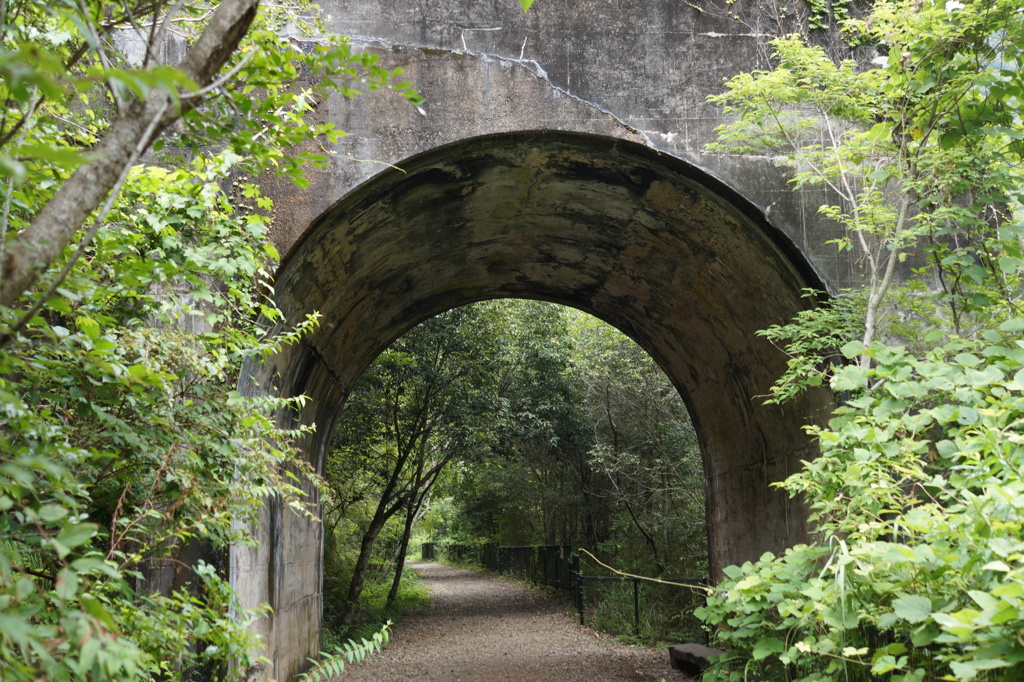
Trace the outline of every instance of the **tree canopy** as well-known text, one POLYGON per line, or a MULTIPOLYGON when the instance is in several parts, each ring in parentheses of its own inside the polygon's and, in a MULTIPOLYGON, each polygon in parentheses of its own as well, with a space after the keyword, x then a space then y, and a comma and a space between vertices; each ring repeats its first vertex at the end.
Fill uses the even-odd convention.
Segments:
POLYGON ((822 453, 780 486, 809 504, 814 541, 729 569, 701 613, 727 652, 704 678, 714 680, 934 680, 1018 680, 1024 661, 1019 633, 1024 621, 1022 470, 1020 381, 1024 374, 1024 324, 1020 310, 1024 139, 1024 15, 1016 1, 876 1, 864 17, 843 23, 850 39, 877 48, 873 60, 838 62, 797 36, 773 41, 772 69, 738 75, 713 99, 737 118, 721 129, 716 152, 769 154, 793 170, 796 185, 824 185, 836 199, 820 211, 847 229, 837 248, 854 250, 864 267, 866 287, 763 333, 791 356, 788 370, 770 400, 782 403, 808 386, 829 385, 841 402, 827 425, 808 426, 822 453))
POLYGON ((534 301, 494 300, 453 310, 427 321, 404 336, 376 360, 347 399, 328 464, 328 574, 324 583, 329 628, 359 623, 361 613, 379 613, 373 597, 359 601, 360 592, 383 576, 391 580, 390 600, 394 600, 412 535, 445 546, 560 544, 587 548, 609 563, 650 574, 679 576, 702 575, 706 568, 702 467, 694 430, 680 396, 651 358, 621 333, 591 317, 568 308, 534 301))
POLYGON ((200 2, 48 2, 0 1, 0 200, 0 664, 4 680, 177 679, 190 675, 243 680, 257 664, 259 642, 246 628, 254 614, 239 608, 221 567, 226 546, 252 542, 245 528, 268 495, 279 495, 299 513, 309 514, 307 470, 290 444, 296 433, 279 428, 274 415, 294 409, 301 400, 249 399, 234 391, 242 365, 296 341, 316 320, 293 320, 282 334, 268 335, 257 315, 271 321, 281 318, 268 297, 268 273, 277 256, 266 238, 273 206, 252 180, 262 172, 280 172, 302 184, 303 166, 326 162, 325 156, 292 153, 289 148, 310 137, 343 133, 306 120, 316 98, 330 92, 355 95, 351 82, 407 90, 369 56, 351 54, 344 40, 321 41, 315 23, 295 16, 312 5, 257 11, 256 0, 228 0, 215 6, 200 2), (312 74, 305 91, 294 84, 300 69, 312 74))

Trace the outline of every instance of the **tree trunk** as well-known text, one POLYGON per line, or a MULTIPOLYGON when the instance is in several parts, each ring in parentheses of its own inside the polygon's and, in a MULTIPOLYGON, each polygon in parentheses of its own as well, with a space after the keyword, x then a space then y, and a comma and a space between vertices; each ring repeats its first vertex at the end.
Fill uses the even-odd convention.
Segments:
POLYGON ((623 495, 623 502, 634 525, 641 534, 651 551, 652 556, 658 576, 663 575, 665 570, 664 565, 660 559, 656 543, 653 537, 642 525, 627 498, 623 495))
POLYGON ((395 573, 390 591, 386 601, 386 606, 390 607, 396 599, 404 569, 412 529, 423 515, 425 506, 430 498, 431 491, 439 476, 442 468, 452 458, 446 457, 439 464, 432 467, 425 478, 421 482, 422 490, 415 494, 411 494, 403 533, 395 563, 395 573))
POLYGON ((402 537, 400 541, 398 554, 395 564, 395 572, 392 583, 386 602, 386 608, 390 607, 396 599, 404 568, 411 531, 414 525, 415 518, 418 505, 415 505, 411 497, 406 510, 406 517, 402 537))
MULTIPOLYGON (((133 100, 114 122, 94 151, 95 159, 77 169, 23 232, 14 238, 8 246, 0 283, 0 304, 10 306, 33 285, 65 248, 112 189, 117 186, 123 174, 151 144, 162 131, 197 103, 196 99, 173 100, 165 91, 153 87, 147 94, 146 100, 133 100)), ((259 0, 224 0, 219 5, 207 27, 179 65, 179 69, 201 88, 211 83, 246 33, 256 13, 259 0)))
POLYGON ((347 598, 341 608, 341 622, 348 625, 365 584, 365 578, 375 540, 384 524, 382 520, 378 525, 376 515, 370 526, 364 534, 361 543, 360 553, 354 568, 347 598))
POLYGON ((347 625, 350 621, 365 585, 366 575, 371 557, 374 544, 380 532, 388 520, 400 509, 404 506, 402 502, 398 502, 389 508, 387 506, 388 501, 386 497, 381 500, 369 525, 362 538, 360 552, 353 573, 346 602, 342 604, 341 613, 341 621, 347 625))

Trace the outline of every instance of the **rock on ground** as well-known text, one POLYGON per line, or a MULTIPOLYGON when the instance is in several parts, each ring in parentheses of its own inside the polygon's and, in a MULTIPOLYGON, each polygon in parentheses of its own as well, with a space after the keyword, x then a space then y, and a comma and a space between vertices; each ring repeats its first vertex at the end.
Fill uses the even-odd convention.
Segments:
POLYGON ((395 626, 391 642, 372 660, 348 666, 337 682, 391 682, 402 681, 451 682, 489 681, 528 682, 536 681, 585 682, 653 681, 686 682, 692 680, 671 668, 667 651, 626 645, 605 634, 577 625, 570 607, 548 595, 497 576, 429 563, 412 564, 432 593, 431 602, 423 611, 407 616, 395 626))

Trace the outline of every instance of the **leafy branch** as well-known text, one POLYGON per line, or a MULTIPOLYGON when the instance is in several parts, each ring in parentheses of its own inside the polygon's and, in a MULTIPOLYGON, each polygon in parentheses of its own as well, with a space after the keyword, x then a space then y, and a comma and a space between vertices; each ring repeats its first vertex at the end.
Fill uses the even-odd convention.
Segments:
POLYGON ((333 652, 321 652, 319 659, 308 659, 313 666, 307 672, 298 676, 299 682, 326 682, 343 673, 347 664, 360 663, 378 653, 389 640, 391 629, 391 621, 387 621, 379 630, 373 633, 369 639, 362 637, 358 640, 350 639, 343 643, 336 646, 333 652))

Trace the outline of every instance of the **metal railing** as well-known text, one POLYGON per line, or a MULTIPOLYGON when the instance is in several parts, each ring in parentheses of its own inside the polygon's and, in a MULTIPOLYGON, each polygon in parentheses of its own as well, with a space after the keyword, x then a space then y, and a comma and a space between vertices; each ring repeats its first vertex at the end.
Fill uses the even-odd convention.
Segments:
POLYGON ((424 560, 436 560, 440 558, 459 563, 473 563, 493 571, 512 576, 538 584, 571 590, 573 584, 571 569, 571 545, 500 546, 496 543, 472 544, 440 543, 422 543, 421 555, 424 560))
POLYGON ((706 642, 707 632, 692 615, 692 610, 703 602, 698 588, 708 586, 706 578, 670 578, 653 581, 645 578, 617 575, 587 575, 583 573, 579 554, 572 552, 570 545, 500 546, 496 543, 473 544, 423 543, 421 553, 423 560, 436 560, 442 558, 450 561, 476 564, 493 571, 539 584, 567 590, 576 609, 581 625, 585 624, 586 596, 596 594, 593 589, 585 591, 584 585, 589 583, 595 586, 606 584, 632 583, 633 635, 639 635, 641 631, 642 602, 641 597, 642 591, 675 589, 676 595, 663 595, 679 613, 680 627, 693 633, 702 632, 706 642))
MULTIPOLYGON (((572 554, 572 572, 575 578, 573 597, 580 624, 585 625, 584 584, 588 582, 603 583, 632 583, 633 619, 633 634, 639 636, 641 629, 641 584, 646 582, 648 586, 657 586, 660 590, 666 587, 687 588, 683 600, 677 604, 683 614, 701 603, 701 599, 693 599, 694 589, 706 587, 709 583, 706 578, 666 578, 652 579, 633 576, 614 575, 600 576, 582 574, 579 554, 572 554)), ((701 631, 706 645, 708 637, 707 630, 694 619, 690 624, 690 629, 701 631)))

